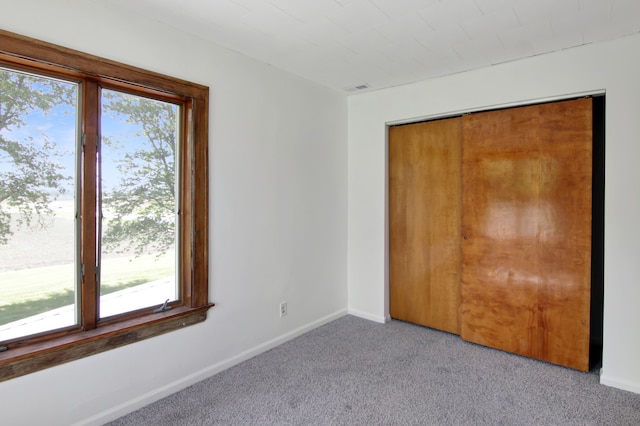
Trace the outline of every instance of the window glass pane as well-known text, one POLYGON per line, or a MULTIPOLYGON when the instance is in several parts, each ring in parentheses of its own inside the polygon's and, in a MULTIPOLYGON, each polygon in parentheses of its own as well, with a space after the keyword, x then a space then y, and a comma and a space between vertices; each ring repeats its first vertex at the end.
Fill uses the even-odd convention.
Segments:
POLYGON ((176 178, 176 151, 178 139, 179 108, 173 104, 110 90, 103 89, 101 127, 102 137, 100 179, 102 190, 101 209, 102 213, 100 263, 100 318, 106 317, 175 300, 179 297, 176 275, 176 207, 177 203, 176 178))
POLYGON ((77 324, 75 249, 76 234, 74 177, 76 173, 77 119, 78 84, 36 76, 0 67, 0 342, 77 324))

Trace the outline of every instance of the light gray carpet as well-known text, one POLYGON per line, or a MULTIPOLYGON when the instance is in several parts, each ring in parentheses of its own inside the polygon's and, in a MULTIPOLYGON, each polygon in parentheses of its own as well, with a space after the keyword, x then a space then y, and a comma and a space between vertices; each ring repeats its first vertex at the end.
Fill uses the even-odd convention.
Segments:
POLYGON ((397 321, 383 325, 351 316, 346 316, 111 423, 115 426, 122 425, 636 425, 640 425, 640 395, 600 385, 597 373, 583 373, 468 343, 453 335, 397 321))

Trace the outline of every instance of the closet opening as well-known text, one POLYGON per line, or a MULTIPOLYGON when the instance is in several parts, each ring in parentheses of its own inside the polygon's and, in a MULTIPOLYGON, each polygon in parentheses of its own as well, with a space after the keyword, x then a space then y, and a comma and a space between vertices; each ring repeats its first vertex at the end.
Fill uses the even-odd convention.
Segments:
POLYGON ((389 307, 390 317, 461 335, 464 340, 585 371, 600 367, 602 355, 604 274, 605 98, 604 93, 527 105, 509 106, 440 117, 415 123, 390 125, 388 142, 389 204, 389 307))

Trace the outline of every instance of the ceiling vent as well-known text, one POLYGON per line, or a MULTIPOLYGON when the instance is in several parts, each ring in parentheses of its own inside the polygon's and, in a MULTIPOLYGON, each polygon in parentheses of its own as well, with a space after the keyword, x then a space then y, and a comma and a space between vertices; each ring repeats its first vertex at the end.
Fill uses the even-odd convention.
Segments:
POLYGON ((365 83, 356 86, 345 88, 344 90, 348 92, 354 92, 364 90, 369 88, 369 85, 365 83))

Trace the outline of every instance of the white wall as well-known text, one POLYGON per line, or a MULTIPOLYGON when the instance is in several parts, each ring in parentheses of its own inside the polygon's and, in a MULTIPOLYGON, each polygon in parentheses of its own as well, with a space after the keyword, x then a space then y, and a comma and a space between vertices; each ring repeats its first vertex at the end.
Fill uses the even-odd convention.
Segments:
POLYGON ((84 359, 0 383, 0 423, 8 425, 48 425, 99 424, 177 390, 296 335, 347 313, 347 99, 340 93, 326 89, 160 24, 107 6, 97 0, 0 0, 0 28, 209 86, 211 90, 210 118, 211 196, 211 260, 210 300, 216 304, 205 323, 84 359), (277 305, 287 299, 289 312, 282 320, 277 305))
POLYGON ((640 54, 640 34, 612 42, 586 46, 420 83, 349 97, 349 192, 348 249, 349 311, 381 321, 388 317, 386 250, 386 201, 385 194, 386 138, 385 123, 520 102, 606 89, 606 154, 604 344, 601 383, 640 393, 640 308, 640 227, 636 224, 640 214, 640 168, 637 163, 640 156, 640 54))

